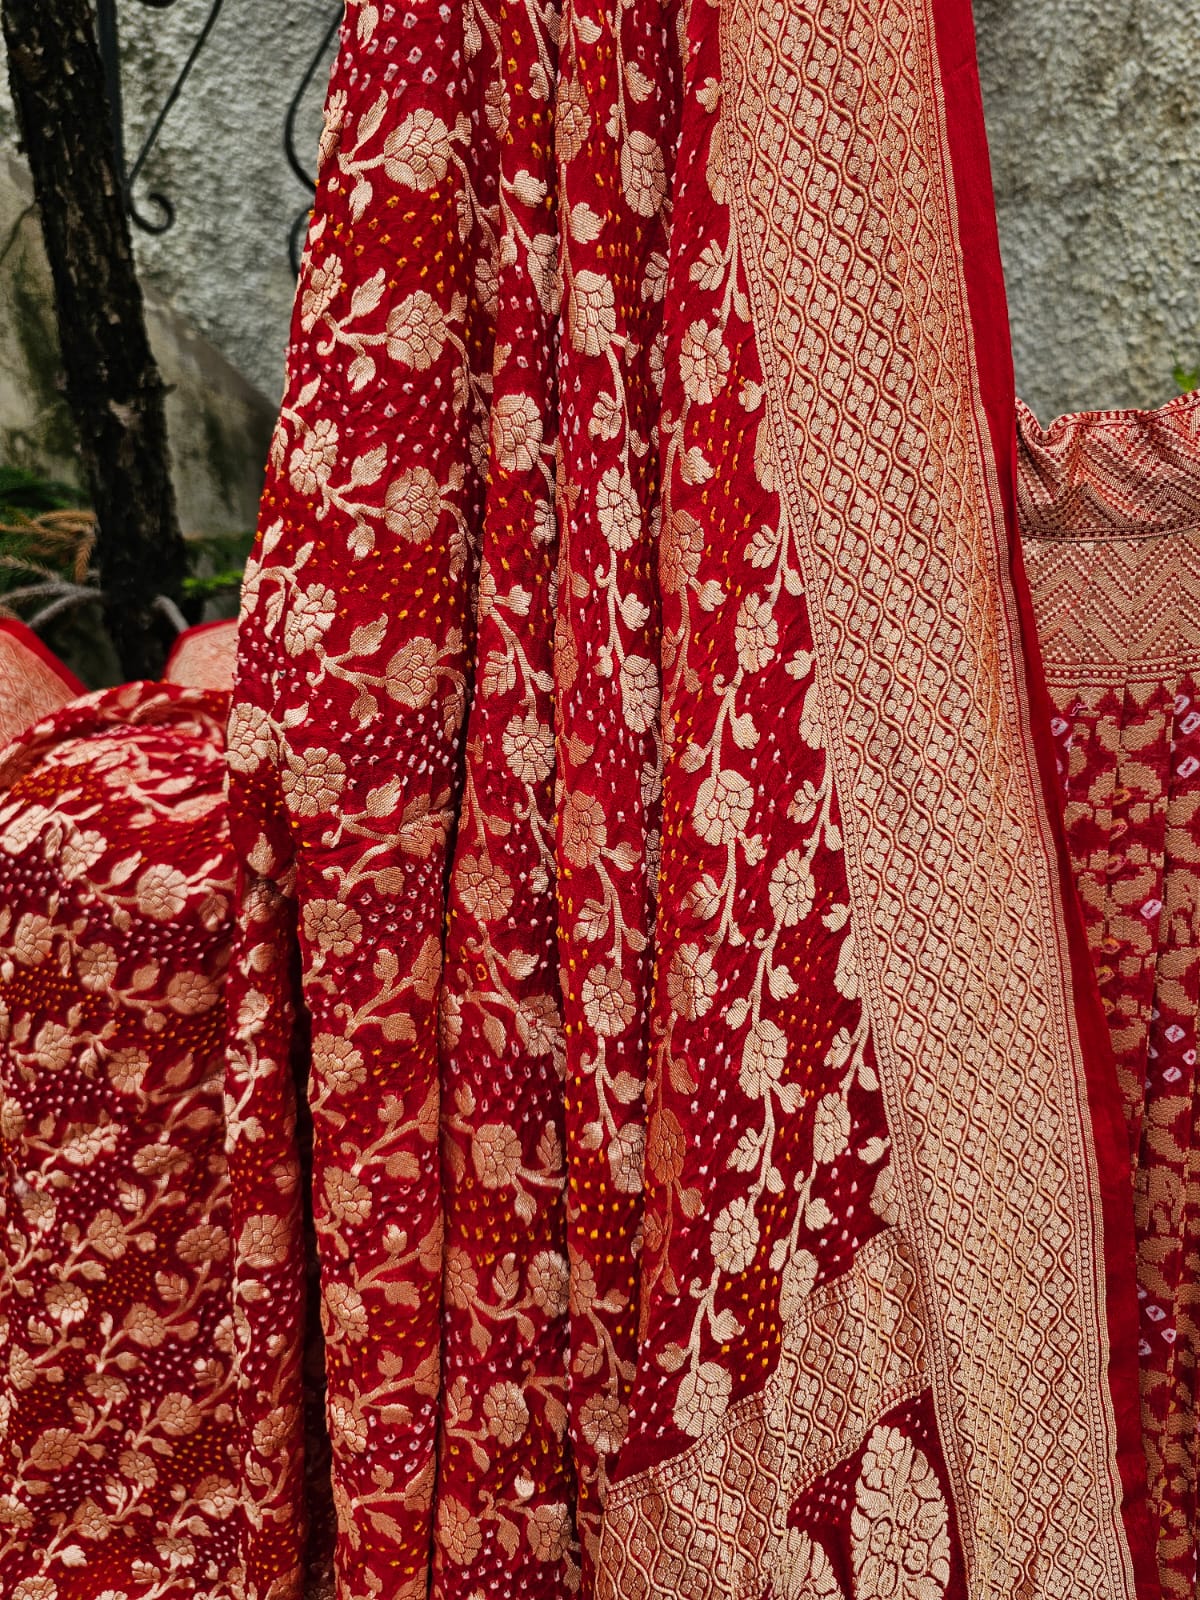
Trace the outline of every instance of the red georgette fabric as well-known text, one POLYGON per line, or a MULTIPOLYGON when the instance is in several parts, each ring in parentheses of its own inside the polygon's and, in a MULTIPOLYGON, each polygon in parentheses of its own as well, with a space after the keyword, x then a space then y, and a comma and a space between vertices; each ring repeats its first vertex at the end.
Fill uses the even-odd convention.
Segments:
POLYGON ((232 870, 224 798, 224 729, 228 690, 137 684, 76 699, 69 673, 12 629, 0 638, 0 661, 14 686, 34 678, 37 691, 22 708, 42 716, 0 758, 0 1196, 4 1228, 0 1310, 0 1587, 7 1600, 218 1600, 226 1595, 236 1555, 234 1516, 239 1482, 234 1443, 228 1191, 223 1150, 224 972, 229 959, 232 870), (55 709, 45 702, 48 679, 58 684, 55 709))
POLYGON ((1200 399, 1192 395, 1153 413, 1107 412, 1061 418, 1045 431, 1021 408, 1020 514, 1050 693, 1069 841, 1119 1071, 1134 1172, 1143 1425, 1164 1594, 1185 1597, 1196 1594, 1200 1542, 1197 1362, 1200 1348, 1200 1089, 1196 1066, 1200 957, 1200 399))
POLYGON ((338 1600, 537 1597, 932 1600, 970 1595, 1152 1600, 1157 1591, 1138 1430, 1131 1206, 1116 1076, 1064 867, 1047 721, 1031 687, 1028 603, 1014 546, 1011 382, 967 0, 569 2, 561 19, 527 6, 396 7, 355 0, 334 71, 282 409, 245 599, 230 733, 231 823, 242 883, 230 994, 229 1116, 243 1528, 235 1590, 247 1600, 296 1600, 304 1584, 305 1204, 311 1193, 331 1446, 338 1600))

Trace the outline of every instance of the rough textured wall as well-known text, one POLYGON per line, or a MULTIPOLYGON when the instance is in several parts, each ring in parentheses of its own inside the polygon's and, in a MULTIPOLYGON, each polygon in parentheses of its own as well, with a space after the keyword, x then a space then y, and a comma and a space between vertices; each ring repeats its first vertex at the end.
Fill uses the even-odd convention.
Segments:
MULTIPOLYGON (((332 18, 340 12, 339 0, 226 0, 209 41, 170 116, 135 191, 141 211, 152 221, 162 215, 147 198, 157 188, 169 197, 177 211, 174 227, 158 237, 134 230, 135 246, 144 281, 235 364, 256 387, 274 400, 281 388, 283 351, 293 287, 287 244, 290 227, 310 198, 288 166, 282 145, 286 109, 332 18)), ((116 0, 124 60, 123 85, 128 158, 132 162, 211 6, 211 0, 176 0, 163 10, 136 0, 116 0)), ((315 153, 329 59, 325 59, 299 109, 297 145, 310 164, 315 153)), ((14 132, 5 71, 0 73, 0 143, 12 150, 14 132)))
POLYGON ((1176 392, 1172 367, 1200 368, 1200 0, 975 0, 976 23, 1019 388, 1044 423, 1060 410, 1159 404, 1176 392))
MULTIPOLYGON (((1200 0, 975 0, 982 72, 1012 313, 1018 385, 1043 420, 1071 408, 1160 403, 1174 392, 1171 367, 1200 368, 1200 0)), ((139 256, 149 283, 268 396, 277 396, 291 295, 286 234, 305 197, 282 155, 282 128, 288 102, 335 9, 337 0, 227 0, 213 37, 171 118, 139 194, 161 186, 177 203, 177 226, 161 238, 138 237, 139 256)), ((125 77, 129 142, 135 148, 211 0, 179 0, 166 11, 118 0, 128 60, 125 77)), ((325 68, 321 69, 300 117, 299 148, 315 149, 325 68)))
MULTIPOLYGON (((274 406, 154 288, 145 287, 148 334, 167 388, 167 424, 181 525, 185 534, 239 533, 253 528, 274 413, 274 406)), ((0 463, 79 484, 80 476, 73 426, 63 394, 51 279, 32 202, 27 170, 17 160, 0 149, 0 382, 0 463)))

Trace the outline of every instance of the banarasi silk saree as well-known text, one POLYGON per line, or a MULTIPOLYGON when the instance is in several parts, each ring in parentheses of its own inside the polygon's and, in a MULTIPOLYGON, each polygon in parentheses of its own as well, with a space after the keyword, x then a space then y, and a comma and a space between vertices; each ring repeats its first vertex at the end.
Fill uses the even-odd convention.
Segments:
POLYGON ((0 1168, 0 1595, 17 1600, 224 1600, 238 1549, 233 1518, 239 1494, 235 1425, 228 1183, 223 1150, 224 977, 232 942, 233 867, 224 801, 224 734, 231 677, 231 625, 192 630, 182 638, 162 684, 138 683, 90 694, 20 625, 0 622, 0 1168))
POLYGON ((233 1592, 243 1600, 418 1600, 949 1600, 1146 1600, 1193 1586, 1194 1144, 1179 1143, 1194 1107, 1193 887, 1186 631, 1108 664, 1053 623, 1069 590, 1104 608, 1092 572, 1140 573, 1138 509, 1061 434, 1027 433, 1022 506, 1047 638, 1048 694, 1018 542, 1015 403, 968 0, 567 0, 564 6, 350 2, 333 77, 282 408, 244 604, 229 740, 230 823, 241 883, 229 980, 228 1124, 240 1498, 233 1592), (1134 1197, 1128 1115, 1154 1171, 1134 1197))
POLYGON ((1151 413, 1103 413, 1062 419, 1045 432, 1021 409, 1020 518, 1054 720, 1067 830, 1104 1007, 1109 1017, 1134 1166, 1143 1425, 1164 1595, 1196 1595, 1198 1541, 1197 1472, 1200 1467, 1197 1360, 1200 1350, 1200 1084, 1196 1064, 1200 971, 1200 396, 1191 396, 1151 413))

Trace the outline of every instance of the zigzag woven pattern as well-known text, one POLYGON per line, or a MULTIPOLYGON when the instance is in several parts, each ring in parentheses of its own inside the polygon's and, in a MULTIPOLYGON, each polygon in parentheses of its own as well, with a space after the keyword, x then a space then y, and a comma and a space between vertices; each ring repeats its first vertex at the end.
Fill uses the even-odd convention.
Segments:
POLYGON ((1019 509, 1026 565, 1037 602, 1039 630, 1047 673, 1053 682, 1084 667, 1094 682, 1154 680, 1167 668, 1188 670, 1200 663, 1200 394, 1192 394, 1155 411, 1064 416, 1043 431, 1027 407, 1019 405, 1019 509))

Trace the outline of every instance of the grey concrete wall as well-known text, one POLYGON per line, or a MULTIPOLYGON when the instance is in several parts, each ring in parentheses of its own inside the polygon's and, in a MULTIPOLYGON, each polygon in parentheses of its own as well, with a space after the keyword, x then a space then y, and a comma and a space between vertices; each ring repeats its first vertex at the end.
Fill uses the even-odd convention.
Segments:
POLYGON ((1044 422, 1061 410, 1159 404, 1176 392, 1171 368, 1200 369, 1200 0, 975 0, 979 53, 1020 391, 1044 422))
MULTIPOLYGON (((1200 0, 976 0, 977 25, 1019 387, 1043 419, 1069 408, 1161 403, 1174 392, 1171 367, 1200 368, 1200 0)), ((157 184, 177 203, 177 226, 160 239, 138 235, 138 253, 148 284, 269 398, 277 395, 292 289, 286 246, 288 227, 306 199, 282 157, 282 127, 288 101, 331 15, 333 0, 227 0, 212 39, 167 127, 140 194, 157 184)), ((180 0, 167 11, 119 0, 126 50, 127 127, 134 147, 209 6, 209 0, 180 0)), ((301 115, 301 149, 315 148, 324 72, 301 115)))
MULTIPOLYGON (((282 132, 288 106, 311 57, 339 7, 338 0, 226 0, 209 41, 166 124, 136 192, 142 210, 152 219, 160 215, 146 197, 157 188, 169 196, 176 209, 175 226, 159 237, 134 230, 135 248, 145 284, 230 360, 262 394, 274 399, 281 389, 283 351, 293 288, 287 248, 288 230, 309 199, 286 163, 282 132)), ((118 0, 117 9, 125 62, 123 77, 126 140, 131 161, 155 118, 179 66, 210 11, 211 0, 179 0, 162 10, 134 0, 118 0)), ((297 143, 302 152, 315 154, 328 64, 326 59, 300 109, 297 143)), ((5 71, 0 70, 0 150, 13 148, 15 135, 5 71)))

